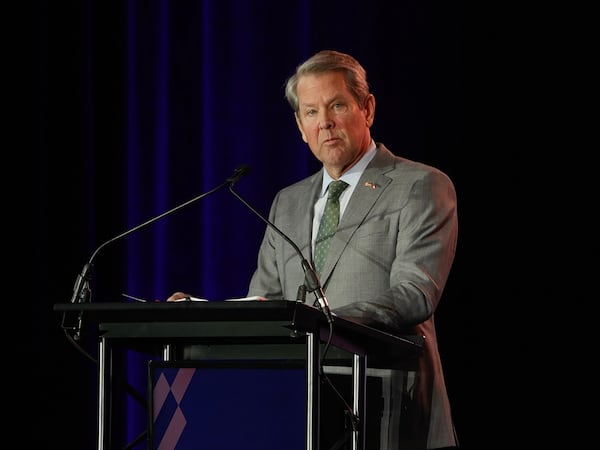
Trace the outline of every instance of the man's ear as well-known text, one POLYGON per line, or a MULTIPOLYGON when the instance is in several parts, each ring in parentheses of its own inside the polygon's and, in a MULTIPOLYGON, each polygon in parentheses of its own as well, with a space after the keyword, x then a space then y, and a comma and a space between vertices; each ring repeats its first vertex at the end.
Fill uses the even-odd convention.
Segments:
POLYGON ((375 104, 376 106, 375 98, 373 94, 368 94, 370 95, 366 98, 364 107, 365 109, 366 123, 369 128, 373 125, 375 113, 375 104))
POLYGON ((304 133, 302 125, 298 115, 296 111, 294 114, 297 126, 301 134, 302 140, 306 143, 308 143, 308 141, 305 133, 304 133))

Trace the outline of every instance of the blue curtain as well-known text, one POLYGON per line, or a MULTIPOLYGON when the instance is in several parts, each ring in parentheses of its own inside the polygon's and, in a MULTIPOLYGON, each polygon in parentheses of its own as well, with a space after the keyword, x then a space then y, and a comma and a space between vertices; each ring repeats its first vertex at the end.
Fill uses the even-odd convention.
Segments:
MULTIPOLYGON (((296 129, 292 111, 284 100, 283 85, 298 63, 320 49, 331 48, 351 53, 365 65, 378 104, 372 135, 398 154, 440 167, 454 179, 461 200, 467 197, 459 161, 465 160, 463 110, 463 18, 458 2, 324 0, 209 0, 187 1, 149 0, 42 2, 41 29, 43 92, 42 103, 42 202, 41 215, 43 261, 40 279, 48 294, 48 305, 69 300, 74 279, 92 253, 104 242, 221 184, 240 164, 247 164, 251 171, 236 184, 236 191, 266 216, 271 200, 279 189, 316 171, 319 166, 296 129)), ((153 300, 163 300, 177 289, 213 300, 245 295, 265 224, 224 188, 102 248, 95 258, 92 281, 92 302, 123 301, 122 293, 153 300)), ((70 404, 56 419, 64 448, 93 448, 95 372, 64 343, 57 328, 41 349, 59 369, 56 378, 57 404, 70 404)), ((123 440, 128 443, 147 427, 144 411, 130 398, 123 440)), ((129 355, 126 364, 128 381, 143 392, 146 375, 136 355, 129 355)), ((461 274, 460 248, 447 295, 451 298, 461 274)), ((460 313, 460 306, 452 305, 452 315, 460 313)))

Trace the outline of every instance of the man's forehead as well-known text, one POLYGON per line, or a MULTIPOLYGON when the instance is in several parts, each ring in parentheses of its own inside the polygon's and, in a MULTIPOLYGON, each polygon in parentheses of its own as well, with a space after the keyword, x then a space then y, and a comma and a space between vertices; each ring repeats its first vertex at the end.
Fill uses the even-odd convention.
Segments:
POLYGON ((335 72, 330 72, 321 74, 310 74, 299 78, 297 89, 298 97, 301 103, 312 103, 318 101, 328 101, 348 95, 351 95, 345 80, 342 74, 335 72))

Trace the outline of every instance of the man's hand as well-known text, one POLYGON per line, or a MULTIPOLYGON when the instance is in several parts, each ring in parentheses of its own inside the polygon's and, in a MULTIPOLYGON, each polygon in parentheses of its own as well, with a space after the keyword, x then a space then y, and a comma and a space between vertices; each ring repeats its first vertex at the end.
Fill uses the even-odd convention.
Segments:
POLYGON ((177 291, 167 298, 166 302, 171 302, 183 299, 187 297, 189 297, 189 295, 182 292, 177 291))

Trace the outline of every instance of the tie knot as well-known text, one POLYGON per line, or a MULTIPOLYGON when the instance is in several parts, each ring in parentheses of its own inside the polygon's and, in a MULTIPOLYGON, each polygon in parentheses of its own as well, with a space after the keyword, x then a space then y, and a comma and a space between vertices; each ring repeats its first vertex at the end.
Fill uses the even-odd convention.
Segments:
POLYGON ((341 180, 337 180, 332 182, 331 182, 328 187, 328 198, 337 199, 343 191, 348 185, 347 183, 341 180))

